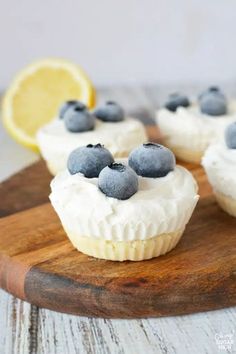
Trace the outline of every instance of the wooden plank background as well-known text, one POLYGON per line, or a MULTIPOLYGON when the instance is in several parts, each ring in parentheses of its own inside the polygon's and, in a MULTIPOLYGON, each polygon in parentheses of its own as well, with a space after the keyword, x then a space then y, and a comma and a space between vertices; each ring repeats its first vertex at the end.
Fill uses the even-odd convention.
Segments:
MULTIPOLYGON (((53 312, 38 308, 15 298, 0 289, 0 353, 9 354, 14 353, 21 354, 34 353, 57 354, 90 353, 124 354, 175 353, 185 354, 218 353, 223 352, 236 353, 236 307, 217 311, 184 316, 153 319, 129 320, 113 320, 78 317, 53 312), (233 344, 230 350, 224 352, 218 348, 215 337, 221 334, 232 334, 233 344)), ((113 99, 123 104, 128 112, 142 120, 147 124, 153 123, 154 110, 161 104, 168 93, 176 90, 176 88, 143 87, 131 88, 123 87, 121 88, 108 88, 99 90, 99 100, 113 99)), ((199 86, 193 87, 181 87, 181 90, 193 94, 199 92, 199 86)), ((226 87, 227 93, 236 96, 236 84, 226 87)))

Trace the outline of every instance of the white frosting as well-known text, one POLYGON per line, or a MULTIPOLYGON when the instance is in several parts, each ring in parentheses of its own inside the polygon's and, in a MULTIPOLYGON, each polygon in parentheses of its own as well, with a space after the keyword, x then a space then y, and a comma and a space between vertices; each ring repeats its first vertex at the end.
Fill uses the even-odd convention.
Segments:
POLYGON ((148 140, 145 129, 142 123, 132 118, 128 118, 123 121, 114 123, 96 120, 94 130, 80 133, 70 133, 65 127, 63 120, 56 119, 44 126, 38 131, 37 140, 43 157, 49 165, 53 166, 54 173, 64 170, 66 167, 68 157, 71 151, 80 146, 84 146, 88 144, 94 144, 101 143, 112 153, 114 157, 122 157, 127 156, 134 147, 148 140))
POLYGON ((202 164, 204 167, 208 176, 209 181, 212 185, 213 189, 221 193, 234 199, 236 199, 236 149, 228 149, 224 142, 220 143, 211 145, 206 151, 202 161, 202 164))
MULTIPOLYGON (((149 178, 139 177, 139 191, 127 200, 119 200, 108 197, 99 190, 97 178, 89 179, 80 174, 72 175, 65 171, 57 175, 51 183, 51 191, 50 199, 66 231, 70 234, 80 237, 100 238, 114 241, 143 240, 166 233, 173 232, 184 229, 185 225, 189 220, 198 200, 197 189, 197 185, 192 175, 183 167, 177 166, 174 171, 161 178, 149 178)), ((127 159, 121 161, 127 164, 127 159)))
POLYGON ((197 152, 203 152, 207 148, 209 144, 217 141, 222 138, 225 129, 227 125, 236 120, 236 101, 231 101, 228 106, 228 114, 216 117, 211 116, 204 114, 202 114, 197 104, 193 104, 187 108, 179 107, 176 112, 172 112, 164 108, 160 109, 157 114, 157 122, 160 128, 160 130, 164 138, 168 139, 170 146, 174 146, 193 150, 197 152))

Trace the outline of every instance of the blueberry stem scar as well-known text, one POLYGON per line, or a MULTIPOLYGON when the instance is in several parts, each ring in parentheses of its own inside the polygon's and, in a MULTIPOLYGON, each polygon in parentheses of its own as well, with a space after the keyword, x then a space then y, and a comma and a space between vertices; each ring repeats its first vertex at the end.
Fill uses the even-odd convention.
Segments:
POLYGON ((142 145, 146 148, 152 147, 155 148, 162 149, 162 146, 158 144, 150 142, 146 143, 145 143, 142 145))
POLYGON ((93 144, 89 144, 85 147, 90 148, 100 148, 105 146, 103 145, 102 145, 99 143, 94 145, 93 144))
POLYGON ((108 167, 114 170, 121 172, 125 171, 125 165, 124 165, 120 163, 113 163, 108 166, 108 167))

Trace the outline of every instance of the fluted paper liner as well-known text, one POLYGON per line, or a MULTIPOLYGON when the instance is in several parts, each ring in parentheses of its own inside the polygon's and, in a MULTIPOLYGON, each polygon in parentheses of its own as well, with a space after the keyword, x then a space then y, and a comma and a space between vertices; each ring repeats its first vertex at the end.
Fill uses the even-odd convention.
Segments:
POLYGON ((188 208, 179 209, 176 208, 175 212, 172 217, 165 221, 157 223, 150 221, 150 223, 138 222, 134 224, 127 220, 127 223, 119 223, 111 224, 108 220, 104 219, 99 222, 94 221, 93 219, 85 220, 81 218, 77 218, 73 219, 71 215, 63 209, 57 208, 56 210, 61 220, 63 226, 69 235, 73 235, 76 238, 89 238, 93 240, 101 239, 113 242, 127 242, 140 240, 142 241, 150 239, 159 235, 172 233, 184 229, 191 216, 199 197, 197 194, 192 200, 188 208))
POLYGON ((117 261, 123 261, 127 260, 134 261, 139 261, 149 259, 160 256, 172 250, 176 245, 180 239, 182 235, 184 230, 181 230, 167 234, 163 234, 146 240, 122 241, 109 241, 102 239, 96 239, 85 237, 79 237, 67 230, 67 234, 73 245, 76 248, 80 251, 90 256, 102 259, 117 261))
POLYGON ((168 140, 169 139, 163 139, 165 147, 166 146, 172 150, 176 157, 183 161, 193 163, 200 164, 202 158, 204 154, 204 150, 193 150, 190 148, 185 148, 175 145, 171 144, 168 140))
POLYGON ((173 117, 169 120, 168 117, 161 117, 157 114, 157 123, 161 131, 163 144, 171 149, 175 154, 179 158, 187 162, 200 163, 205 150, 209 145, 211 139, 207 136, 203 136, 198 133, 190 132, 184 130, 180 130, 179 126, 175 128, 172 121, 173 117))
POLYGON ((232 216, 236 217, 236 200, 217 191, 214 191, 215 196, 218 203, 223 210, 232 216))
POLYGON ((57 176, 55 175, 59 172, 56 166, 56 164, 51 163, 53 162, 46 161, 46 164, 49 171, 53 176, 57 176))

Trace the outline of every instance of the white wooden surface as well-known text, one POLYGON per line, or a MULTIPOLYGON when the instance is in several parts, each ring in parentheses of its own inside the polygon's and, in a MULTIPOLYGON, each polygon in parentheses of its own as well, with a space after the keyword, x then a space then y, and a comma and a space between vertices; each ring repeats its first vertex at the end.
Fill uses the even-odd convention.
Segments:
MULTIPOLYGON (((30 353, 59 354, 95 353, 104 354, 141 354, 158 353, 173 354, 236 353, 236 308, 232 308, 185 316, 136 320, 113 320, 79 317, 62 314, 38 308, 15 298, 0 289, 0 354, 26 354, 30 353), (223 335, 229 335, 233 345, 220 347, 216 339, 223 335)), ((124 89, 101 90, 99 98, 102 100, 109 97, 123 103, 127 109, 145 120, 152 116, 154 109, 170 90, 142 88, 131 89, 124 89)), ((0 157, 0 180, 2 180, 22 167, 34 161, 38 157, 14 143, 0 127, 1 150, 0 157)), ((234 88, 232 87, 227 90, 234 94, 234 88)), ((193 87, 190 92, 197 91, 193 87)))

